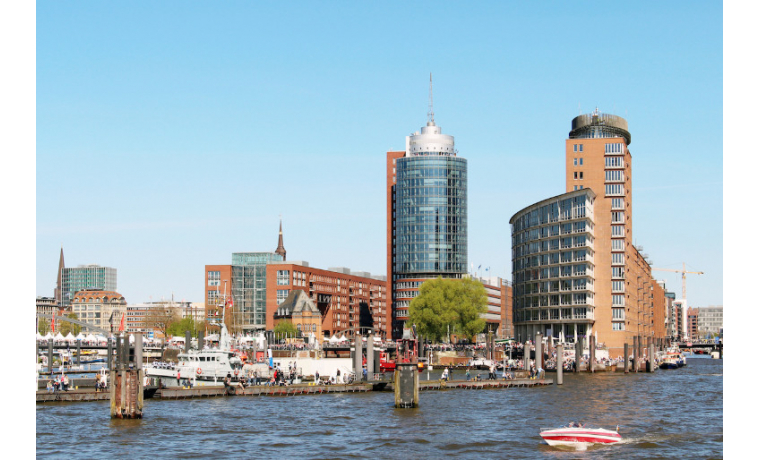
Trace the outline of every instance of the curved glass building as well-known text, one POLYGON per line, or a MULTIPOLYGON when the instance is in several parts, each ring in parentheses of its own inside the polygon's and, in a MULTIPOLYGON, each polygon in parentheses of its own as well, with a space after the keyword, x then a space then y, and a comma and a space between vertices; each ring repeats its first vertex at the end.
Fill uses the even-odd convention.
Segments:
POLYGON ((443 134, 431 116, 427 124, 419 131, 407 137, 406 151, 400 152, 388 152, 388 261, 389 273, 388 280, 393 297, 392 318, 394 337, 399 337, 408 316, 409 303, 417 295, 420 284, 431 277, 460 278, 467 273, 467 160, 457 156, 453 136, 443 134))

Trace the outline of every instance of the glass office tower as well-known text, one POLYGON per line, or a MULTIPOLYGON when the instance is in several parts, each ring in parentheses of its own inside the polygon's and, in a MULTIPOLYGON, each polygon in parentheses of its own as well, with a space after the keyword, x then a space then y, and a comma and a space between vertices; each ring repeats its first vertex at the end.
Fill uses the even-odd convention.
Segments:
POLYGON ((245 331, 262 331, 266 329, 266 265, 269 263, 284 262, 284 256, 271 252, 232 253, 232 294, 234 302, 233 311, 234 311, 233 328, 245 331))
POLYGON ((443 134, 431 116, 427 124, 419 132, 407 137, 407 147, 405 152, 388 152, 389 208, 389 257, 393 298, 393 337, 399 337, 407 320, 410 301, 419 294, 419 286, 426 280, 439 277, 450 278, 462 278, 467 272, 467 160, 457 156, 453 136, 443 134))

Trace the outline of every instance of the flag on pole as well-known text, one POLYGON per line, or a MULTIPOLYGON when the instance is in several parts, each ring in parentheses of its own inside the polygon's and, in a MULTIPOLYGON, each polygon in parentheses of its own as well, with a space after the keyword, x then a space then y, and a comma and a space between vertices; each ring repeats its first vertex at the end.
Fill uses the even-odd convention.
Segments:
POLYGON ((125 315, 123 312, 122 317, 120 323, 119 329, 118 330, 119 332, 123 332, 124 331, 125 323, 125 315))
POLYGON ((54 313, 52 318, 51 325, 51 329, 54 334, 55 332, 55 313, 54 313))
POLYGON ((234 303, 232 296, 228 299, 228 303, 227 308, 229 308, 233 307, 234 303))

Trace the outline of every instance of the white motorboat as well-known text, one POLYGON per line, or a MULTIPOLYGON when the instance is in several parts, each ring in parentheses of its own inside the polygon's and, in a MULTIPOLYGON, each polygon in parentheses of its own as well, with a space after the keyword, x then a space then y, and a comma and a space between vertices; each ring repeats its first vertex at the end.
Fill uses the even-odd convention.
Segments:
POLYGON ((587 427, 581 423, 572 423, 567 426, 552 429, 548 428, 542 429, 540 436, 551 446, 570 446, 584 444, 589 444, 602 443, 607 444, 620 442, 622 438, 618 432, 601 428, 595 428, 587 427))

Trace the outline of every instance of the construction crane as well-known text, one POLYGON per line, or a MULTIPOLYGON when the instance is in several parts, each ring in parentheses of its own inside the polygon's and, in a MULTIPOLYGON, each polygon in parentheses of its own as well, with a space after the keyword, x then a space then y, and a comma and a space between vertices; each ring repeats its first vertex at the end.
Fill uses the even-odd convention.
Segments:
POLYGON ((685 271, 685 263, 683 263, 683 269, 681 270, 670 269, 660 268, 652 268, 652 270, 665 271, 680 273, 682 274, 682 297, 685 301, 686 297, 686 273, 701 275, 705 272, 697 271, 685 271))

